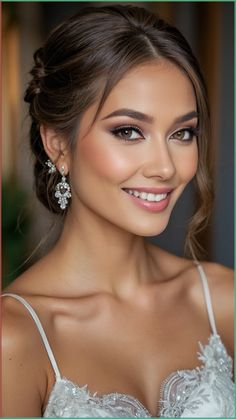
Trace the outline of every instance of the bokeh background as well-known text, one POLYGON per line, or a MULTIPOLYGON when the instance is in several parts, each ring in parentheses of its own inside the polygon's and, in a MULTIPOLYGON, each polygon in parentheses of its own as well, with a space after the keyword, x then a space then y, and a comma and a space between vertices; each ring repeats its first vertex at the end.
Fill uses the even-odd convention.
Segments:
MULTIPOLYGON (((36 201, 33 188, 33 163, 28 144, 29 119, 27 115, 27 108, 23 101, 24 92, 29 78, 29 71, 33 63, 32 54, 43 42, 52 28, 64 19, 86 5, 103 5, 104 2, 12 2, 2 4, 3 39, 2 37, 3 71, 2 81, 3 85, 3 198, 3 286, 5 286, 45 252, 52 244, 61 228, 58 219, 56 227, 51 227, 54 223, 54 217, 36 201)), ((233 140, 234 130, 234 88, 233 84, 234 70, 234 2, 225 2, 128 2, 147 8, 160 15, 179 28, 186 37, 199 61, 208 87, 212 117, 212 128, 211 149, 214 162, 214 175, 216 199, 214 209, 209 227, 205 233, 201 235, 201 243, 207 253, 207 259, 233 267, 233 230, 234 199, 233 174, 234 144, 233 140)), ((190 184, 177 205, 167 230, 159 236, 151 239, 175 254, 182 255, 187 222, 193 211, 194 191, 190 184)), ((110 5, 116 2, 105 2, 110 5)))

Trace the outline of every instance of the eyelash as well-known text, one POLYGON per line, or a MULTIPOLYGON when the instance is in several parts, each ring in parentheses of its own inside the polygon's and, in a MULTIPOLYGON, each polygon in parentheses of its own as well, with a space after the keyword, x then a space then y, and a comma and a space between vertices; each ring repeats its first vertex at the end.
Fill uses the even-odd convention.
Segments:
POLYGON ((177 139, 177 141, 179 141, 183 143, 190 143, 193 139, 194 137, 198 137, 199 135, 199 131, 198 127, 194 128, 195 127, 188 127, 175 131, 170 137, 170 138, 179 133, 186 132, 188 132, 190 136, 190 138, 188 139, 177 139))
POLYGON ((137 126, 131 125, 123 125, 125 126, 120 126, 115 128, 111 130, 111 132, 114 136, 120 138, 118 139, 123 140, 126 142, 134 142, 138 140, 140 140, 140 138, 131 139, 123 138, 119 135, 122 131, 129 130, 134 131, 138 134, 140 135, 141 139, 143 139, 145 138, 143 132, 137 126))
MULTIPOLYGON (((125 126, 120 126, 115 128, 111 130, 111 133, 117 138, 126 142, 136 142, 146 138, 145 137, 142 131, 137 126, 131 125, 123 125, 125 126), (138 134, 139 134, 141 138, 136 138, 132 139, 126 138, 122 138, 119 134, 125 131, 125 130, 129 130, 134 131, 138 134)), ((193 137, 198 137, 199 133, 198 127, 195 128, 191 127, 187 127, 176 131, 172 134, 171 134, 170 138, 174 136, 176 134, 184 132, 188 132, 190 134, 190 138, 188 139, 175 139, 183 143, 190 143, 193 139, 193 137)))

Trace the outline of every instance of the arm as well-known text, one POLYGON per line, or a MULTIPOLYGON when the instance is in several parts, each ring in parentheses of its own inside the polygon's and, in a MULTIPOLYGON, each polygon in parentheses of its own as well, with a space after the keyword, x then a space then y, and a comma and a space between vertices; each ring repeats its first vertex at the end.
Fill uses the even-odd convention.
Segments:
POLYGON ((2 380, 3 402, 2 417, 41 417, 42 413, 43 395, 46 391, 46 378, 43 373, 41 350, 40 346, 41 342, 36 330, 32 321, 27 315, 22 313, 22 308, 17 306, 17 303, 4 298, 3 307, 2 354, 2 380))

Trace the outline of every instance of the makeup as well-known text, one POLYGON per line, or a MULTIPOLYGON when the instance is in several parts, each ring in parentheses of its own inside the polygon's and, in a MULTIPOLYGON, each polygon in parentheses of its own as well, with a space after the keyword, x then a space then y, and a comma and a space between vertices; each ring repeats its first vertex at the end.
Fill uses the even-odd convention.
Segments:
POLYGON ((126 193, 128 198, 132 200, 135 204, 148 211, 153 212, 160 212, 165 210, 168 206, 173 189, 169 188, 155 188, 139 187, 137 188, 123 188, 122 190, 126 193))

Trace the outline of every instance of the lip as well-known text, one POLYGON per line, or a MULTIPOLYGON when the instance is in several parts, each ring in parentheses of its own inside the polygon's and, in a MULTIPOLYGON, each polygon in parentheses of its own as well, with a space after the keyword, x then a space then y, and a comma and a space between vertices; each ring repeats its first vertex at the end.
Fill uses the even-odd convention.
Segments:
POLYGON ((122 188, 125 193, 126 193, 127 197, 140 207, 150 212, 152 212, 156 213, 164 211, 167 207, 169 203, 171 196, 171 192, 174 190, 171 188, 122 188), (145 200, 143 200, 128 193, 128 190, 133 190, 146 192, 158 194, 162 194, 167 193, 167 197, 164 199, 158 202, 153 202, 145 200))

